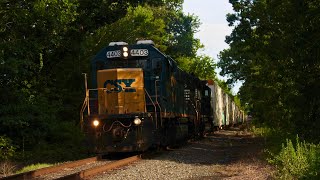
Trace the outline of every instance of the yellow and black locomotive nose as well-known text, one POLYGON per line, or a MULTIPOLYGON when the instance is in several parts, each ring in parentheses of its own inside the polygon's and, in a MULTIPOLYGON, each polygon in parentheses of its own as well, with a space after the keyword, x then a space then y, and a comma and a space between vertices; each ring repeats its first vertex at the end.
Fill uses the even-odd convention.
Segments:
POLYGON ((143 70, 140 68, 125 68, 121 69, 117 69, 99 70, 97 78, 98 78, 98 88, 99 114, 117 114, 138 113, 145 112, 145 96, 144 85, 143 70))

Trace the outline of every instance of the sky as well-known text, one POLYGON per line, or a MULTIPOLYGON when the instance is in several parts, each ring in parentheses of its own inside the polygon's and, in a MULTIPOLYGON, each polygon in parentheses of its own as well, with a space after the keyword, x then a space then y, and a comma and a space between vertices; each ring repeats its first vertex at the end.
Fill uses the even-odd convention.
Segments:
MULTIPOLYGON (((195 36, 200 39, 201 43, 205 45, 205 49, 198 53, 205 54, 213 58, 217 63, 218 59, 218 55, 220 51, 229 47, 229 46, 225 41, 225 37, 231 34, 233 28, 228 26, 228 22, 226 20, 226 14, 233 13, 232 5, 229 2, 229 0, 184 0, 183 11, 187 14, 192 14, 196 15, 200 19, 201 25, 198 32, 195 36)), ((237 93, 241 84, 237 83, 232 90, 235 93, 237 93)), ((226 79, 222 77, 218 75, 219 79, 226 79)))

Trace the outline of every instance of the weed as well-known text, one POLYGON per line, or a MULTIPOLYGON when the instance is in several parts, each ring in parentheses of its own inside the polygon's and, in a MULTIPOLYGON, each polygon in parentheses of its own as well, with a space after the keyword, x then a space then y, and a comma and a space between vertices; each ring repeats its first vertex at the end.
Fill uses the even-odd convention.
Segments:
POLYGON ((22 173, 35 170, 38 169, 39 169, 52 166, 52 164, 43 164, 37 163, 39 164, 34 164, 27 166, 16 172, 16 174, 22 173))
POLYGON ((6 161, 0 162, 0 174, 5 177, 10 175, 13 174, 14 170, 15 172, 16 167, 13 163, 7 160, 6 161))
POLYGON ((275 165, 278 169, 278 175, 277 175, 279 179, 314 179, 319 178, 320 158, 319 159, 320 151, 320 146, 300 141, 297 135, 295 144, 289 139, 286 140, 286 144, 282 144, 282 147, 280 153, 276 155, 273 155, 273 158, 269 159, 269 162, 275 165))

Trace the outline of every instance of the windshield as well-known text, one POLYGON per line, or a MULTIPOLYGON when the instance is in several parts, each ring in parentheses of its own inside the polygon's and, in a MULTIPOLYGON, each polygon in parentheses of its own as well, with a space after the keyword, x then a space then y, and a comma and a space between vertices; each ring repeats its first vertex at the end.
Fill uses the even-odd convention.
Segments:
POLYGON ((105 65, 105 68, 109 69, 120 68, 139 68, 146 69, 147 65, 147 59, 141 59, 131 60, 115 59, 111 59, 113 60, 108 60, 105 65))

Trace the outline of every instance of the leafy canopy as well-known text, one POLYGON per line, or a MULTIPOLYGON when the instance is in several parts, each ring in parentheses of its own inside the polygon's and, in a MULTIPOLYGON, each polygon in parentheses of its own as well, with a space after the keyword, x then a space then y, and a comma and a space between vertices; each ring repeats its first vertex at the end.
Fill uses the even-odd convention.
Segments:
POLYGON ((318 11, 320 4, 315 1, 285 0, 281 1, 271 0, 231 0, 229 1, 233 6, 235 13, 227 15, 228 24, 234 27, 232 33, 226 38, 226 42, 231 46, 220 53, 220 59, 218 66, 222 69, 221 74, 230 77, 228 82, 232 83, 238 80, 245 81, 239 92, 242 102, 251 104, 251 111, 262 121, 267 123, 272 126, 278 126, 288 130, 297 132, 302 134, 306 137, 313 137, 319 140, 320 114, 320 95, 318 92, 320 85, 318 78, 320 74, 320 63, 319 59, 320 51, 319 34, 317 33, 320 29, 320 15, 318 11))

